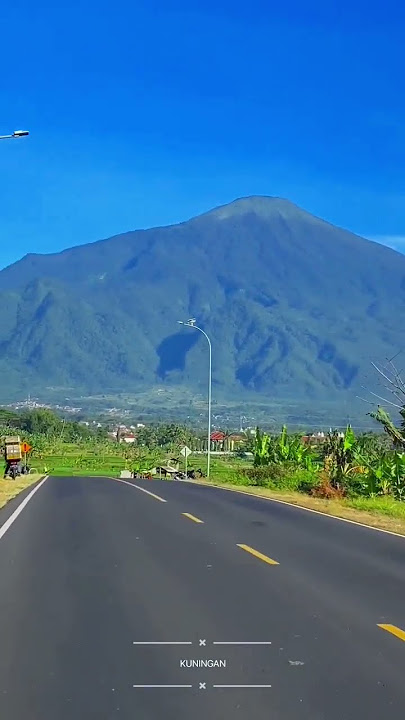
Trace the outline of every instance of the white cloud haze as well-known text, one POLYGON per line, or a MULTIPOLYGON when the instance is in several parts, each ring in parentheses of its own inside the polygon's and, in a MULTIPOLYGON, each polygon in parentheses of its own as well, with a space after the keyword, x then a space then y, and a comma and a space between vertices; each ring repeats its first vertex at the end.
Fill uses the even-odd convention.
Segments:
POLYGON ((387 246, 397 251, 405 254, 405 236, 397 235, 388 235, 384 236, 375 236, 369 237, 369 239, 379 243, 387 246))

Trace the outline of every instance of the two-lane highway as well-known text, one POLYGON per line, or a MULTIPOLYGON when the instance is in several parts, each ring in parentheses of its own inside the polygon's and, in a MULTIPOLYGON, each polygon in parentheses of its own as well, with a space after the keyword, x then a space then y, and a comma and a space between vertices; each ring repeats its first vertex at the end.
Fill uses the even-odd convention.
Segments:
POLYGON ((405 539, 257 498, 194 484, 159 481, 125 482, 110 478, 48 478, 15 516, 21 498, 0 511, 0 718, 7 720, 109 720, 116 717, 126 720, 240 719, 257 720, 401 720, 405 713, 405 539))

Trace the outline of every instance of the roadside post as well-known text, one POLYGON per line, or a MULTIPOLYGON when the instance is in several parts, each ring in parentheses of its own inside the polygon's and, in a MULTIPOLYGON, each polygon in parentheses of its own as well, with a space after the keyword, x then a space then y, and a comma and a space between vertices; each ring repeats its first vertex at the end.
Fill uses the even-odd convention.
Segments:
POLYGON ((192 451, 186 446, 184 446, 181 451, 181 454, 184 456, 185 460, 185 472, 186 478, 187 480, 187 475, 188 457, 192 451))
POLYGON ((32 446, 27 443, 28 442, 23 442, 21 445, 21 449, 24 455, 24 466, 26 470, 27 468, 27 453, 28 453, 32 450, 32 446))

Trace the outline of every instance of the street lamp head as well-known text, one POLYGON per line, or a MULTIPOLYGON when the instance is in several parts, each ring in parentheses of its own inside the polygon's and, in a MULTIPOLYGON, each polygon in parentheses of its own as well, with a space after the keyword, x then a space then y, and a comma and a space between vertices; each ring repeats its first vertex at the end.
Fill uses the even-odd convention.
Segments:
POLYGON ((29 131, 23 130, 17 130, 13 132, 13 137, 17 138, 18 137, 28 136, 29 135, 29 131))
POLYGON ((192 319, 194 318, 190 319, 186 322, 182 321, 177 321, 179 325, 180 324, 185 326, 189 326, 194 327, 196 323, 196 319, 192 319))

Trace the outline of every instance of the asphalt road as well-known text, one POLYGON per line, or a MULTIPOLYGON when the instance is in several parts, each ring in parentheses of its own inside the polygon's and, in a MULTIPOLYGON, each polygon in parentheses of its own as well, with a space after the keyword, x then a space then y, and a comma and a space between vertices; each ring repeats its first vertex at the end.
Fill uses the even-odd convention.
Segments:
POLYGON ((275 503, 221 490, 187 483, 158 481, 125 482, 104 478, 49 478, 41 485, 15 519, 13 514, 29 491, 0 510, 0 719, 9 720, 239 720, 403 720, 405 713, 405 614, 405 539, 275 503), (185 661, 218 660, 220 667, 182 667, 185 661), (380 623, 393 626, 394 633, 379 627, 380 623), (134 687, 147 685, 186 687, 134 687))

